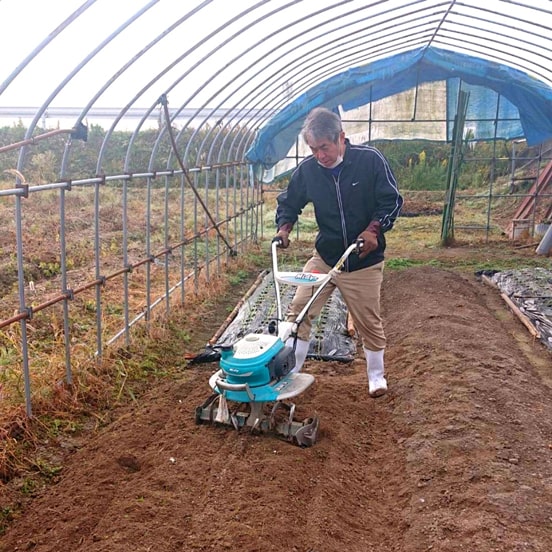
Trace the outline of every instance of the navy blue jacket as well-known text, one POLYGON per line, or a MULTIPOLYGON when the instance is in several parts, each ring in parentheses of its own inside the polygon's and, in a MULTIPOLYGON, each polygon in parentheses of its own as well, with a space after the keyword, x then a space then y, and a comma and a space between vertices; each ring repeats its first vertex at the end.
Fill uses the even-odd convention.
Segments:
POLYGON ((347 139, 342 169, 338 176, 333 176, 332 171, 321 166, 313 156, 306 157, 294 171, 287 189, 277 197, 276 226, 280 228, 287 223, 295 224, 304 207, 310 202, 314 204, 315 215, 319 230, 315 243, 316 249, 324 261, 331 266, 335 264, 348 246, 353 243, 372 221, 380 221, 381 231, 378 238, 378 248, 360 261, 356 255, 352 255, 345 270, 352 271, 379 263, 384 260, 385 242, 384 233, 392 228, 403 202, 393 173, 385 157, 375 147, 353 145, 347 139))

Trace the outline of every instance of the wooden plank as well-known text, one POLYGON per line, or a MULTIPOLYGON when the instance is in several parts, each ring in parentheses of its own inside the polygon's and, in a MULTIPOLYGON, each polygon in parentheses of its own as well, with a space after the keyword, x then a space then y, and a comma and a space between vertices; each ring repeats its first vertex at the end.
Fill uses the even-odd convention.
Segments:
POLYGON ((349 312, 347 314, 347 333, 350 337, 354 337, 356 333, 356 330, 354 326, 352 318, 349 312))
POLYGON ((484 274, 482 274, 481 277, 482 281, 486 284, 496 289, 499 289, 498 285, 488 276, 484 274))
POLYGON ((538 179, 532 187, 527 197, 525 197, 515 214, 512 221, 507 229, 507 233, 511 239, 513 238, 514 228, 513 220, 528 219, 533 210, 536 196, 543 193, 548 186, 552 181, 552 161, 550 161, 540 174, 538 179))
POLYGON ((528 318, 517 306, 510 298, 509 296, 504 293, 501 293, 501 296, 513 312, 526 327, 535 338, 540 339, 541 337, 540 333, 533 326, 528 318))

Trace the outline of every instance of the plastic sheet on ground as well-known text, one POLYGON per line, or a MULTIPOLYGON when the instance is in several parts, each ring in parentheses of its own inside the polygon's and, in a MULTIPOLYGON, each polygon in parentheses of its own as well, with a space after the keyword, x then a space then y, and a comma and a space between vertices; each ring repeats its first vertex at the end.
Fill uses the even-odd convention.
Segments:
MULTIPOLYGON (((336 289, 322 310, 319 317, 314 321, 307 358, 322 360, 335 360, 343 362, 349 362, 353 360, 356 350, 355 340, 347 332, 347 309, 339 290, 336 289)), ((214 347, 230 345, 248 333, 268 333, 269 323, 277 318, 277 308, 275 287, 272 272, 268 272, 257 288, 244 303, 233 320, 224 331, 214 347)), ((282 312, 284 316, 296 290, 295 286, 280 284, 280 289, 282 312)))
POLYGON ((527 268, 516 270, 508 270, 497 272, 492 276, 492 280, 503 293, 508 296, 525 316, 538 333, 541 341, 552 350, 552 270, 541 267, 527 268))

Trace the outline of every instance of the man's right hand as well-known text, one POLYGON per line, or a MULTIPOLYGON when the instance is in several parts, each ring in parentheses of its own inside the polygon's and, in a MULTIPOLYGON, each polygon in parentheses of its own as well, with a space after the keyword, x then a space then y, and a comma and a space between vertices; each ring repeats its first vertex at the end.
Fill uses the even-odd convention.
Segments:
POLYGON ((280 247, 284 249, 288 247, 290 243, 289 236, 294 224, 288 223, 281 226, 273 240, 273 241, 278 240, 280 243, 280 247))
POLYGON ((378 238, 381 232, 381 224, 378 220, 373 220, 369 225, 357 238, 357 241, 360 245, 359 259, 364 259, 368 254, 377 249, 379 243, 378 238))

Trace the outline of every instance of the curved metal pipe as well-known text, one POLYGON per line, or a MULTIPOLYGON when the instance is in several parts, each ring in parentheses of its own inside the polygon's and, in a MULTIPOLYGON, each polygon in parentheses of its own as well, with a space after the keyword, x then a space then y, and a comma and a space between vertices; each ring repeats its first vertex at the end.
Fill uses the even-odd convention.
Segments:
MULTIPOLYGON (((29 126, 24 138, 29 138, 33 133, 38 121, 51 102, 64 87, 88 62, 92 59, 124 29, 160 0, 151 0, 150 2, 129 19, 108 37, 103 41, 78 64, 58 85, 38 110, 29 126)), ((20 151, 17 168, 21 171, 26 151, 26 145, 20 151)))
MULTIPOLYGON (((307 86, 303 86, 298 90, 296 90, 297 94, 308 88, 308 86, 320 81, 321 75, 317 75, 313 77, 309 74, 305 74, 301 67, 298 67, 296 72, 291 75, 294 76, 297 74, 302 74, 302 80, 306 79, 309 77, 312 79, 307 82, 307 86)), ((259 104, 254 104, 257 109, 262 111, 268 104, 276 110, 283 106, 288 102, 288 98, 281 98, 280 102, 276 104, 271 103, 271 104, 266 103, 259 106, 259 104)), ((399 44, 395 41, 391 41, 396 49, 400 51, 405 49, 402 44, 399 44)), ((319 57, 319 52, 316 48, 312 50, 314 57, 319 57)), ((278 89, 275 84, 273 88, 268 93, 277 93, 278 89)), ((322 76, 327 76, 331 75, 334 70, 330 71, 326 71, 322 76)), ((323 69, 328 69, 328 63, 322 63, 323 69)), ((378 50, 372 57, 379 57, 380 52, 378 50)), ((261 123, 267 120, 268 116, 267 114, 260 122, 261 123)), ((271 77, 280 73, 280 70, 279 70, 271 76, 271 77)), ((370 59, 363 56, 362 60, 370 59)), ((296 85, 301 81, 295 81, 296 85)), ((267 95, 265 95, 263 99, 266 99, 267 95)), ((291 66, 294 62, 290 63, 291 66)), ((424 44, 421 41, 420 44, 424 44)), ((411 46, 413 44, 408 44, 411 46)), ((368 56, 369 54, 365 54, 368 56)))
MULTIPOLYGON (((304 75, 304 66, 312 67, 311 60, 316 60, 325 59, 324 54, 329 51, 333 52, 335 54, 343 50, 351 53, 351 47, 348 42, 340 44, 340 50, 335 49, 334 43, 341 41, 341 36, 337 38, 327 42, 326 46, 322 49, 314 47, 309 51, 304 51, 304 47, 311 41, 306 41, 293 48, 296 49, 301 49, 304 53, 301 57, 301 64, 294 73, 289 73, 291 68, 298 63, 296 59, 294 59, 286 65, 280 68, 269 76, 263 83, 249 92, 249 95, 256 93, 260 88, 262 93, 267 87, 268 83, 276 76, 285 73, 288 79, 293 78, 295 75, 300 74, 304 75)), ((256 109, 258 110, 258 104, 253 104, 246 112, 242 118, 235 122, 235 126, 239 125, 247 116, 250 112, 256 109)), ((368 32, 366 42, 373 42, 373 35, 369 33, 369 29, 362 29, 362 31, 368 32)), ((400 24, 395 23, 378 31, 379 32, 384 32, 391 27, 395 28, 400 24)), ((357 48, 362 48, 364 41, 359 43, 355 42, 354 47, 357 48)), ((404 33, 417 27, 408 27, 402 30, 404 33)), ((318 63, 325 66, 327 62, 322 62, 318 61, 318 63)), ((222 100, 222 103, 231 97, 228 96, 222 100)), ((275 82, 274 87, 275 92, 278 88, 275 82)), ((350 22, 342 27, 351 26, 350 22)), ((259 75, 261 71, 258 71, 254 76, 259 75)), ((277 60, 281 59, 285 55, 281 55, 277 60)), ((361 38, 364 38, 364 32, 363 34, 361 38)), ((232 109, 236 109, 235 105, 232 109)), ((226 134, 225 141, 228 135, 226 134)), ((361 31, 356 31, 357 33, 361 31)))
MULTIPOLYGON (((241 30, 233 34, 208 53, 176 80, 172 84, 164 93, 166 95, 189 74, 196 68, 228 44, 242 33, 245 29, 239 29, 241 30)), ((178 110, 173 115, 171 121, 175 119, 180 112, 191 99, 211 82, 216 77, 211 77, 200 86, 188 100, 184 101, 178 110)), ((252 11, 271 0, 265 0, 242 12, 227 22, 222 28, 227 27, 239 19, 244 15, 252 11)), ((163 136, 165 129, 161 129, 157 140, 152 151, 149 167, 152 167, 153 160, 163 136)), ((176 139, 177 143, 181 134, 200 111, 196 110, 195 114, 192 115, 184 127, 180 132, 176 139)), ((185 165, 187 161, 187 151, 181 159, 185 165)), ((262 21, 268 17, 265 15, 255 21, 254 23, 262 21)), ((303 0, 294 0, 286 6, 293 5, 303 0)), ((234 58, 231 62, 227 63, 226 67, 230 66, 238 58, 234 58)), ((167 166, 171 165, 171 157, 169 156, 167 166)), ((270 15, 275 12, 269 12, 270 15)))
POLYGON ((0 95, 4 92, 11 83, 32 60, 55 38, 76 19, 93 4, 98 0, 88 0, 83 4, 67 18, 38 45, 14 70, 5 80, 0 86, 0 95))
MULTIPOLYGON (((134 99, 132 103, 125 108, 127 109, 148 89, 157 82, 159 78, 167 73, 171 69, 206 42, 237 20, 245 13, 255 8, 253 8, 241 13, 228 21, 210 33, 183 54, 179 56, 159 74, 146 85, 134 99)), ((130 149, 134 142, 136 137, 142 126, 149 116, 159 103, 152 104, 136 127, 131 137, 127 150, 127 154, 125 160, 125 167, 128 163, 130 149)), ((202 63, 207 58, 203 58, 190 68, 174 83, 170 87, 164 91, 163 95, 167 96, 170 91, 182 80, 202 63)), ((151 170, 154 155, 153 150, 157 151, 160 137, 154 145, 150 159, 149 166, 151 170)), ((118 121, 117 119, 106 136, 106 138, 110 135, 114 127, 118 121)), ((225 45, 229 41, 226 41, 216 49, 210 55, 225 45)), ((200 6, 202 8, 212 0, 205 2, 200 6)), ((266 3, 271 0, 265 0, 258 5, 266 3)), ((104 145, 102 143, 102 151, 104 145)))
MULTIPOLYGON (((316 59, 318 64, 324 66, 328 65, 323 54, 327 51, 336 52, 330 45, 341 40, 341 36, 333 41, 326 42, 327 46, 322 49, 314 47, 310 51, 315 53, 312 57, 312 59, 316 59)), ((287 70, 289 66, 297 63, 301 64, 301 67, 308 66, 309 58, 307 57, 309 52, 307 50, 301 57, 299 62, 297 62, 296 56, 291 63, 283 67, 278 68, 277 72, 272 74, 270 78, 277 74, 280 75, 287 70)), ((299 38, 312 30, 319 30, 325 25, 335 24, 335 19, 330 19, 323 24, 316 24, 291 37, 289 41, 299 38)), ((319 39, 321 36, 317 36, 294 46, 283 55, 279 56, 276 61, 283 58, 289 53, 295 52, 299 49, 303 50, 306 45, 319 39)), ((359 22, 370 19, 370 15, 365 18, 347 23, 332 30, 332 34, 349 26, 358 25, 359 22)), ((368 8, 365 6, 341 14, 338 18, 343 18, 351 16, 352 14, 356 14, 368 8)), ((368 34, 373 43, 373 35, 369 35, 368 29, 372 28, 369 26, 368 28, 364 28, 351 33, 351 35, 359 33, 368 34)), ((250 65, 235 77, 234 80, 235 80, 258 63, 256 62, 250 65)), ((327 11, 336 7, 336 5, 331 5, 311 15, 316 15, 327 11)), ((285 29, 286 31, 290 27, 283 27, 275 31, 270 35, 264 38, 269 38, 285 29)), ((232 93, 221 100, 218 106, 222 105, 226 101, 232 97, 235 93, 232 93)), ((389 14, 399 9, 395 7, 383 11, 382 14, 389 14)), ((393 24, 389 24, 387 28, 395 28, 398 24, 395 17, 393 24)), ((214 95, 206 101, 202 107, 203 109, 216 96, 214 95)), ((269 51, 265 57, 281 48, 281 45, 269 51)), ((297 24, 305 20, 309 20, 311 16, 302 19, 298 19, 297 24)), ((264 68, 268 67, 272 64, 274 64, 274 60, 271 60, 264 68)), ((351 49, 348 42, 341 45, 351 49)), ((417 13, 423 11, 428 8, 424 8, 415 11, 417 13)), ((253 77, 258 75, 263 71, 261 70, 254 74, 253 77)), ((286 71, 286 80, 289 80, 289 75, 286 71)), ((262 43, 264 39, 255 44, 256 46, 262 43)), ((418 0, 414 3, 420 3, 424 0, 418 0)), ((438 5, 447 5, 446 1, 438 5)), ((252 92, 250 91, 244 99, 246 99, 252 92)), ((377 31, 379 32, 384 32, 386 28, 377 31)), ((358 46, 355 41, 355 46, 361 47, 362 43, 358 46)), ((304 68, 302 71, 298 70, 298 72, 304 73, 304 68)), ((275 89, 277 93, 280 89, 275 89)), ((186 158, 188 152, 186 152, 185 157, 186 158)), ((212 112, 217 109, 215 107, 212 112)), ((196 129, 196 133, 200 130, 196 129)), ((353 43, 353 40, 348 41, 353 43)), ((242 122, 245 117, 242 117, 242 122)), ((189 140, 189 145, 192 143, 189 140)), ((264 82, 266 84, 266 78, 264 82)))
MULTIPOLYGON (((101 92, 94 96, 97 99, 129 66, 136 60, 134 58, 128 63, 108 81, 108 84, 101 88, 101 92)), ((65 174, 67 162, 71 147, 70 141, 65 148, 62 160, 60 173, 62 179, 65 174)), ((118 36, 122 30, 123 30, 137 18, 135 13, 132 20, 128 20, 109 37, 109 42, 118 36)), ((93 104, 92 102, 89 102, 78 117, 78 121, 82 121, 93 104)), ((160 0, 153 0, 150 4, 143 9, 144 11, 152 6, 160 0)), ((101 174, 97 167, 96 174, 101 174)), ((138 14, 138 17, 142 15, 142 11, 138 14)), ((141 53, 138 57, 139 57, 143 54, 141 53)))
MULTIPOLYGON (((98 175, 101 171, 101 165, 107 142, 114 131, 117 125, 127 112, 144 93, 173 67, 186 56, 182 56, 169 65, 147 84, 122 108, 118 116, 116 117, 103 140, 98 157, 96 171, 98 175)), ((214 0, 204 0, 201 4, 190 11, 160 34, 119 70, 113 78, 113 82, 138 59, 185 21, 191 17, 213 1, 214 0)), ((125 171, 128 163, 128 152, 131 145, 133 144, 135 136, 145 120, 147 119, 157 104, 157 102, 142 118, 130 140, 125 161, 125 171)), ((101 89, 102 94, 106 89, 101 89)), ((194 51, 192 49, 187 52, 194 51)))
MULTIPOLYGON (((309 15, 298 19, 288 25, 280 27, 271 33, 265 36, 254 44, 253 48, 258 46, 282 32, 288 30, 293 26, 300 24, 301 22, 310 20, 313 17, 325 13, 338 7, 345 2, 337 2, 339 3, 332 4, 309 15)), ((303 30, 291 38, 293 39, 302 35, 314 29, 319 29, 324 25, 336 20, 334 19, 326 21, 324 24, 319 24, 303 30)), ((342 14, 337 17, 337 19, 346 17, 369 8, 364 6, 342 14)), ((235 81, 236 78, 241 76, 252 67, 262 60, 256 60, 255 62, 249 65, 246 69, 241 71, 238 75, 233 77, 235 81)), ((236 56, 230 61, 227 63, 226 67, 230 66, 239 59, 243 53, 236 56)), ((190 139, 183 158, 186 160, 189 152, 189 148, 192 142, 192 139, 190 139)), ((203 108, 221 91, 217 91, 204 103, 203 108)), ((189 102, 202 89, 198 89, 188 100, 189 102)), ((200 127, 195 129, 194 135, 197 134, 205 122, 205 119, 204 122, 200 127)), ((261 22, 265 17, 255 20, 254 24, 261 22)), ((185 130, 186 126, 180 131, 180 135, 185 130)), ((279 49, 282 46, 279 46, 272 51, 279 49)), ((184 103, 180 109, 182 109, 186 103, 184 103)), ((418 2, 423 0, 417 0, 418 2)))

